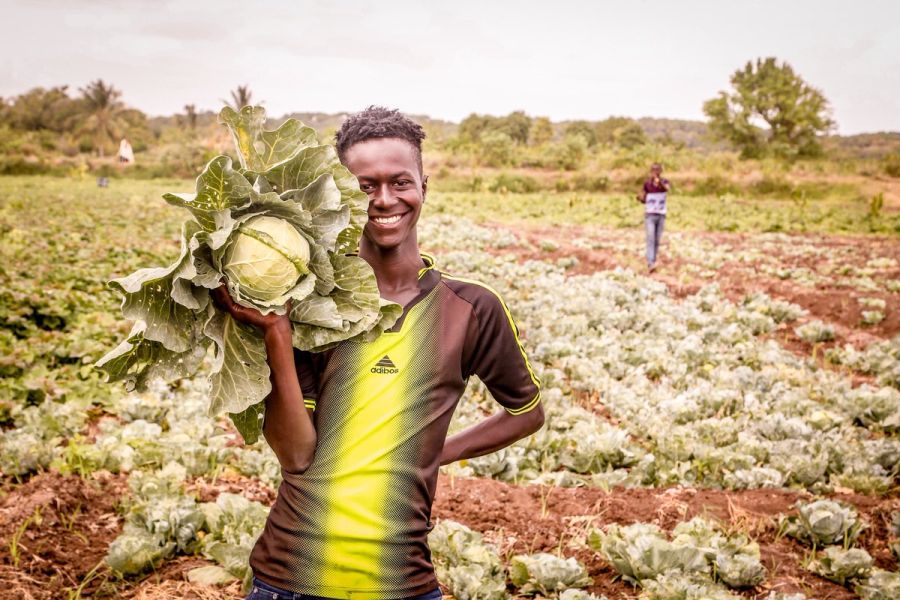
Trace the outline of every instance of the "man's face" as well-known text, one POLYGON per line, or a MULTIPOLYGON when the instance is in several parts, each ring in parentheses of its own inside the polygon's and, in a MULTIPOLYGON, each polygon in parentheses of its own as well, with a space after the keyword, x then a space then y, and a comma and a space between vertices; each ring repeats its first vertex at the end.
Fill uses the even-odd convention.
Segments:
POLYGON ((654 177, 658 177, 661 175, 662 171, 662 167, 659 165, 653 165, 650 170, 652 176, 654 177))
POLYGON ((407 141, 396 138, 377 138, 354 144, 345 153, 345 165, 359 180, 360 189, 369 195, 368 221, 363 234, 366 239, 381 250, 393 249, 406 242, 417 244, 415 232, 426 189, 418 164, 414 147, 407 141))

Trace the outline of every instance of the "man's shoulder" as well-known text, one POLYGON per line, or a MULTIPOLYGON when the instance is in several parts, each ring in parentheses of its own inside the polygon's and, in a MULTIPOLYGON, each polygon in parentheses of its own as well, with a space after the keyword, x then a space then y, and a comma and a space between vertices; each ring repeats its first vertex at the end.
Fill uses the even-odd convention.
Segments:
POLYGON ((501 296, 493 287, 486 283, 476 279, 449 274, 442 271, 441 275, 442 283, 456 296, 471 306, 476 314, 484 312, 491 312, 496 309, 502 309, 503 303, 501 296))

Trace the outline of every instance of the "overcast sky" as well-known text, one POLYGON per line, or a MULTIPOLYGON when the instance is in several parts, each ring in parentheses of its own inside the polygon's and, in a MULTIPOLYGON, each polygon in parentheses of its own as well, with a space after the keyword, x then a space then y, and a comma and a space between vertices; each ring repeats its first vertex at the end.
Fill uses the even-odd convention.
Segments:
POLYGON ((273 116, 295 111, 344 112, 379 103, 410 112, 458 121, 471 112, 502 114, 517 110, 554 119, 599 119, 614 115, 702 119, 701 103, 727 87, 730 74, 750 59, 772 55, 787 61, 829 99, 841 134, 900 129, 900 2, 893 0, 764 0, 592 1, 558 0, 349 1, 263 0, 236 2, 228 0, 0 0, 4 23, 0 40, 0 96, 16 95, 32 87, 68 84, 74 90, 99 77, 123 90, 125 102, 152 115, 179 113, 186 103, 217 111, 232 88, 247 83, 273 116))

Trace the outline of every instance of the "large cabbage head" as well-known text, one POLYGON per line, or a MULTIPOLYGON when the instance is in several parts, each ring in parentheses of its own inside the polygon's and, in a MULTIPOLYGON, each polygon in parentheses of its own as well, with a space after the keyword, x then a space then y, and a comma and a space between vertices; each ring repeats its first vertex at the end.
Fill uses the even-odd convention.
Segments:
POLYGON ((257 216, 246 221, 233 233, 222 259, 222 270, 231 282, 239 287, 241 293, 251 299, 266 303, 274 301, 283 296, 298 284, 309 272, 310 247, 308 242, 289 221, 271 216, 257 216))

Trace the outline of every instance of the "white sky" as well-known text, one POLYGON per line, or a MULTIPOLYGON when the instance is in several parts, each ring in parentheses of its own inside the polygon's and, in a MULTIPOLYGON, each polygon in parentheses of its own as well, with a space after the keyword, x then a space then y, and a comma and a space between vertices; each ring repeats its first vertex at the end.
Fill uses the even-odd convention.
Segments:
POLYGON ((72 91, 99 77, 123 90, 125 102, 152 115, 180 112, 186 103, 217 111, 231 89, 246 82, 274 117, 291 111, 353 112, 373 103, 457 121, 472 112, 503 114, 519 109, 556 120, 579 118, 599 119, 614 115, 702 119, 701 103, 728 86, 729 75, 751 58, 773 55, 789 62, 809 82, 823 91, 830 102, 841 134, 900 129, 900 2, 893 0, 677 0, 610 1, 544 0, 367 1, 249 0, 0 0, 4 23, 0 40, 0 96, 15 95, 35 86, 69 84, 72 91))

